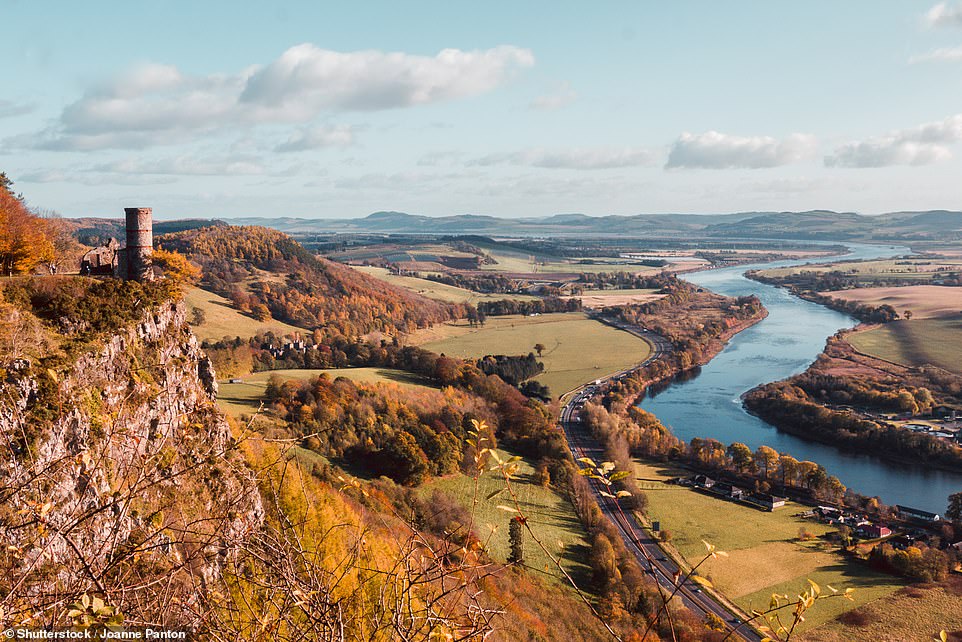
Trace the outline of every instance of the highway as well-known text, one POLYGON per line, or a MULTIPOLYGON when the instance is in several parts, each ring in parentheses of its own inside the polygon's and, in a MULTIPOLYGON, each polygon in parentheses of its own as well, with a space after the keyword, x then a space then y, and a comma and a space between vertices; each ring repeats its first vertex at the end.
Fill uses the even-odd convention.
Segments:
MULTIPOLYGON (((619 372, 573 391, 571 398, 562 408, 560 422, 574 458, 589 457, 598 464, 605 458, 602 447, 586 430, 580 420, 580 411, 586 401, 601 391, 606 384, 671 352, 671 344, 666 338, 643 329, 625 324, 605 322, 643 338, 653 346, 653 352, 645 361, 631 369, 619 372)), ((648 531, 640 527, 632 515, 623 512, 617 500, 602 496, 603 485, 598 480, 589 480, 601 510, 617 528, 627 548, 634 553, 644 571, 651 575, 668 593, 672 592, 683 575, 675 562, 668 558, 648 531)), ((710 595, 702 591, 701 585, 688 579, 679 589, 675 599, 680 598, 684 605, 704 620, 709 612, 718 617, 733 634, 732 639, 760 642, 762 638, 755 630, 742 623, 742 619, 710 595)))

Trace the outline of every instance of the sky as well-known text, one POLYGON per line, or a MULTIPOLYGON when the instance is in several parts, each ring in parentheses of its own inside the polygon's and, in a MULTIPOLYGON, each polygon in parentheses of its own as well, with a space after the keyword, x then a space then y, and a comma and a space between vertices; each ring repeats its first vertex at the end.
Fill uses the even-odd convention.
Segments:
POLYGON ((0 91, 0 166, 31 205, 70 216, 119 216, 125 206, 152 206, 158 218, 268 216, 351 219, 384 209, 429 215, 480 214, 514 218, 576 212, 592 215, 829 209, 870 214, 900 210, 962 209, 962 1, 658 2, 344 2, 147 1, 143 2, 2 0, 3 29, 4 90, 0 91))

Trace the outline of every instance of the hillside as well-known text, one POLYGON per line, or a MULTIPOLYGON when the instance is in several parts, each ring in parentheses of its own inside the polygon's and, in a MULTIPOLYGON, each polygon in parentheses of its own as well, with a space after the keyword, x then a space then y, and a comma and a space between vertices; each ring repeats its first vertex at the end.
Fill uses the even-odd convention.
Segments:
POLYGON ((164 235, 158 238, 158 246, 185 254, 203 269, 202 286, 231 300, 237 309, 263 319, 270 317, 298 327, 321 331, 327 335, 359 336, 374 332, 396 335, 460 316, 459 308, 429 299, 313 255, 286 234, 262 227, 212 227, 164 235))
POLYGON ((471 234, 529 236, 637 236, 661 238, 690 238, 694 236, 710 238, 765 238, 819 240, 945 240, 962 238, 962 211, 895 212, 872 216, 848 212, 815 210, 803 212, 743 212, 727 214, 650 214, 591 216, 575 213, 538 217, 505 219, 492 216, 460 215, 433 217, 396 212, 377 212, 362 218, 346 219, 268 218, 237 218, 229 221, 236 224, 261 225, 296 234, 320 232, 419 234, 471 234))
MULTIPOLYGON (((482 402, 467 392, 411 391, 320 379, 309 383, 288 400, 288 387, 275 387, 267 435, 231 423, 217 410, 215 374, 186 322, 187 309, 166 282, 146 284, 72 277, 11 279, 0 286, 0 433, 5 465, 0 473, 0 626, 76 628, 96 638, 108 627, 185 629, 195 639, 429 640, 455 632, 463 639, 608 639, 604 626, 570 589, 488 558, 479 525, 461 498, 437 490, 423 497, 386 479, 360 482, 328 461, 351 435, 360 449, 376 448, 368 436, 401 453, 417 441, 428 447, 447 446, 444 471, 457 470, 462 451, 472 456, 478 451, 460 439, 472 410, 500 421, 513 401, 482 402), (330 440, 278 438, 316 429, 323 422, 330 440), (389 440, 388 424, 407 437, 389 440)), ((481 453, 473 474, 493 476, 487 487, 500 485, 481 453)), ((474 386, 511 393, 500 381, 474 377, 474 386)), ((540 488, 544 501, 566 501, 556 490, 540 488)), ((419 448, 415 460, 429 462, 419 448)))

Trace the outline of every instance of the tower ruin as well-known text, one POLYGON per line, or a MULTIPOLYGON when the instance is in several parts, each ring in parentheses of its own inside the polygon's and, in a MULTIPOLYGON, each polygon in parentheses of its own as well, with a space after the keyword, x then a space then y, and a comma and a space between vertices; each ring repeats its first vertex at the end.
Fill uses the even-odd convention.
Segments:
POLYGON ((125 208, 126 220, 126 248, 121 265, 122 275, 125 279, 141 281, 149 279, 150 275, 152 248, 152 208, 133 207, 135 208, 125 208))

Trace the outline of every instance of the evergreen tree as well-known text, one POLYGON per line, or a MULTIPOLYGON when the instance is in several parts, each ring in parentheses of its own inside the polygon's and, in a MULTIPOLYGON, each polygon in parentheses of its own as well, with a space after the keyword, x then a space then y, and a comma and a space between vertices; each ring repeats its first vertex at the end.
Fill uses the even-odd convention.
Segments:
POLYGON ((512 564, 521 564, 524 562, 523 547, 523 518, 516 516, 511 519, 509 526, 510 556, 509 554, 508 562, 512 564))

